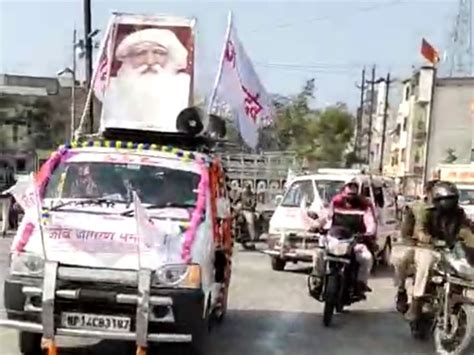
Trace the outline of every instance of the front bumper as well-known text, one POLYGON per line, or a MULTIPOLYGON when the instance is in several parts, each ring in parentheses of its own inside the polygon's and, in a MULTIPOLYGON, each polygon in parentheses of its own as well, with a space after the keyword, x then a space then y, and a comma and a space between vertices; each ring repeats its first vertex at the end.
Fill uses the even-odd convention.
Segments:
POLYGON ((28 332, 41 333, 47 338, 52 338, 56 335, 99 338, 104 339, 137 341, 137 345, 144 346, 149 342, 191 342, 193 333, 201 326, 204 312, 204 295, 202 289, 158 288, 150 287, 149 271, 133 271, 95 270, 84 268, 62 267, 56 265, 56 273, 52 267, 49 273, 57 274, 55 279, 45 271, 44 285, 42 279, 11 277, 5 281, 5 307, 7 311, 8 319, 0 321, 0 325, 28 332), (102 316, 125 316, 131 319, 130 331, 116 331, 68 328, 61 325, 61 312, 73 312, 95 314, 102 316))
POLYGON ((319 236, 312 233, 297 233, 292 234, 284 234, 280 235, 274 234, 267 234, 266 236, 268 248, 262 252, 273 257, 278 257, 285 260, 311 262, 313 258, 314 252, 319 246, 319 236))

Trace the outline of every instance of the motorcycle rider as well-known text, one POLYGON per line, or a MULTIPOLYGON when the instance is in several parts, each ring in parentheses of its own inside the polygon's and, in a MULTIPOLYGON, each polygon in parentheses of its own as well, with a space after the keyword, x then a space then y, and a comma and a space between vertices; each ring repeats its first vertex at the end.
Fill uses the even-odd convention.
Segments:
POLYGON ((240 199, 242 208, 242 212, 245 219, 247 223, 249 234, 250 240, 255 242, 256 238, 255 216, 256 202, 256 197, 252 190, 250 184, 247 184, 242 194, 240 199))
POLYGON ((416 268, 415 280, 413 290, 413 297, 412 302, 406 316, 407 320, 414 321, 421 315, 423 304, 422 298, 424 294, 431 270, 439 257, 437 253, 429 248, 434 239, 444 240, 450 247, 459 241, 472 250, 474 247, 474 236, 472 232, 472 224, 466 216, 464 211, 459 205, 459 193, 455 185, 449 182, 444 181, 440 181, 435 183, 432 189, 432 206, 428 207, 424 216, 421 220, 421 229, 416 235, 417 244, 426 248, 416 248, 414 254, 414 261, 416 268))
MULTIPOLYGON (((369 236, 375 235, 376 231, 376 221, 373 207, 370 201, 359 194, 359 183, 351 181, 343 186, 341 192, 332 199, 327 216, 320 217, 314 224, 312 229, 318 229, 331 227, 338 228, 342 227, 348 230, 352 233, 360 233, 369 236)), ((366 292, 372 292, 368 285, 368 280, 373 263, 373 257, 366 244, 361 243, 357 243, 354 248, 356 259, 359 265, 359 269, 357 277, 356 293, 359 297, 364 298, 366 292)), ((322 291, 322 280, 325 272, 324 253, 323 249, 316 249, 313 258, 313 275, 315 283, 314 285, 317 295, 322 291)))
POLYGON ((411 207, 405 206, 402 217, 401 230, 401 236, 405 245, 398 248, 400 252, 393 255, 392 262, 395 271, 394 280, 397 288, 396 305, 397 311, 404 314, 408 309, 408 297, 406 289, 406 281, 415 262, 415 249, 414 247, 416 239, 425 240, 428 238, 424 235, 423 229, 428 209, 432 204, 432 192, 434 186, 439 180, 432 180, 427 182, 424 188, 424 198, 415 201, 411 207))

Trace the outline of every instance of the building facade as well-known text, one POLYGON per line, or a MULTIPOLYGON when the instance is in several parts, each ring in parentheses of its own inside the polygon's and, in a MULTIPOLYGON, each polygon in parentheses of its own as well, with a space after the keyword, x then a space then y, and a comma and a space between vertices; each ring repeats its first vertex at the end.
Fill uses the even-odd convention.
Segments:
MULTIPOLYGON (((71 104, 71 96, 72 80, 66 81, 57 78, 37 77, 18 75, 0 74, 0 181, 7 171, 18 173, 26 173, 37 168, 39 157, 44 150, 51 150, 56 148, 58 144, 64 143, 70 136, 71 104)), ((83 86, 76 85, 76 124, 81 114, 85 103, 86 92, 83 86)), ((100 114, 100 107, 95 105, 95 116, 97 121, 100 114)))
POLYGON ((474 78, 436 78, 433 88, 433 78, 435 73, 432 67, 422 67, 409 78, 403 82, 402 96, 397 115, 395 128, 390 149, 390 163, 386 170, 390 175, 396 178, 402 191, 406 194, 416 195, 422 193, 423 180, 435 177, 438 165, 445 163, 470 163, 472 154, 474 133, 474 78))

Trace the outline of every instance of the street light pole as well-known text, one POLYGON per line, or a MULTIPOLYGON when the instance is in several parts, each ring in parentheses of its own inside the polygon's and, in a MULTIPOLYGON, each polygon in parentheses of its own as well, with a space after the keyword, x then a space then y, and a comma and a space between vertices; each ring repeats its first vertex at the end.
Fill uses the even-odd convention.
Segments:
POLYGON ((71 142, 74 139, 75 122, 76 96, 75 92, 76 86, 76 59, 77 37, 77 31, 75 27, 73 32, 72 61, 72 76, 71 99, 71 113, 70 132, 71 138, 70 136, 71 142))
MULTIPOLYGON (((89 91, 92 87, 92 82, 91 84, 92 76, 92 38, 91 34, 92 30, 91 19, 91 0, 83 0, 84 10, 84 32, 85 40, 84 38, 85 50, 85 67, 86 87, 89 91)), ((89 118, 89 124, 90 134, 94 133, 93 100, 91 100, 89 104, 88 110, 89 118)))

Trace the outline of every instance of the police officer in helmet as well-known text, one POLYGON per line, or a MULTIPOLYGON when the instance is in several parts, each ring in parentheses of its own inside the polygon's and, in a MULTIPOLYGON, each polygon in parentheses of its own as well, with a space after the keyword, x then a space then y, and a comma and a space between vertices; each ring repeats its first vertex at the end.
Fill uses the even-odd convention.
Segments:
MULTIPOLYGON (((459 191, 453 183, 444 181, 439 181, 432 187, 432 207, 427 208, 427 213, 422 227, 423 233, 427 238, 420 243, 429 245, 433 243, 435 239, 445 241, 448 246, 453 246, 456 242, 460 242, 469 249, 474 248, 474 236, 472 232, 472 223, 466 216, 464 211, 459 205, 459 191)), ((410 321, 416 320, 421 314, 423 304, 422 297, 425 293, 431 270, 439 257, 437 252, 428 248, 417 248, 415 251, 415 261, 417 268, 413 290, 413 298, 412 303, 406 317, 410 321)))

